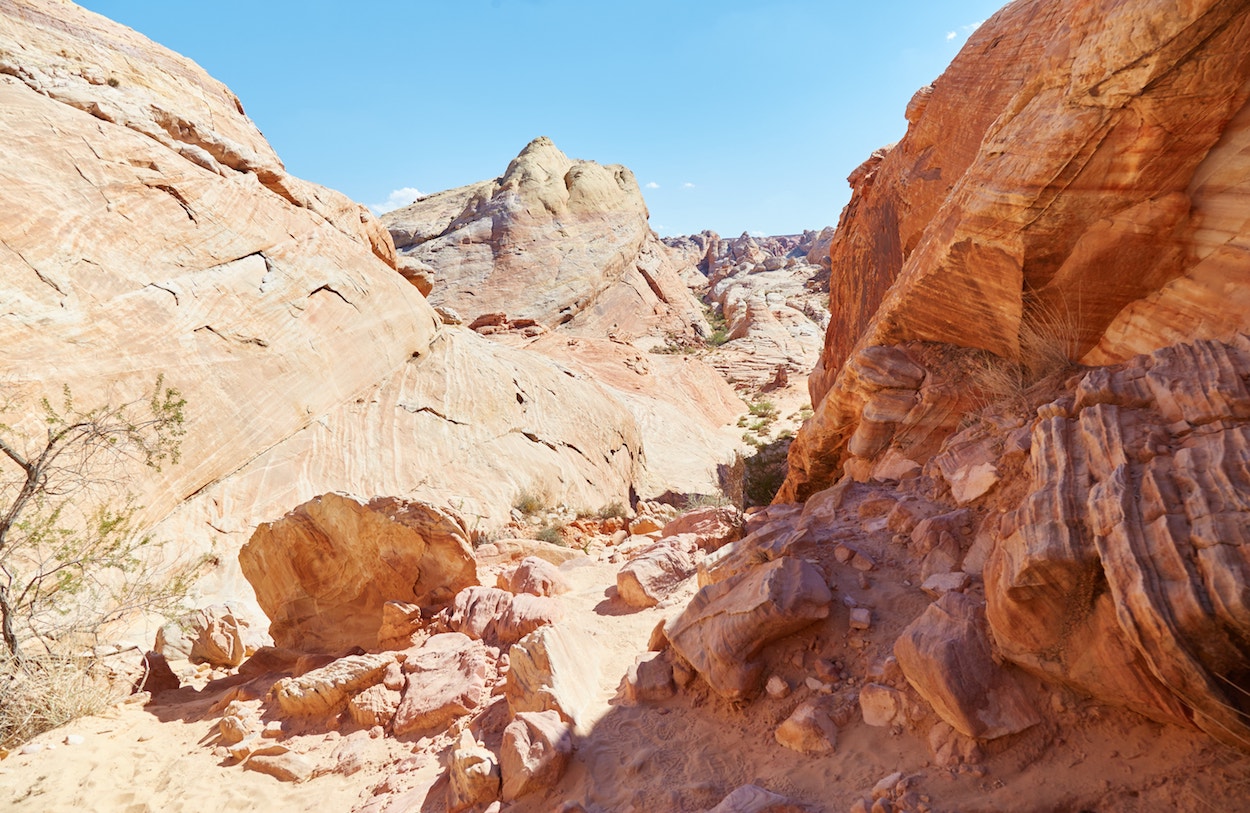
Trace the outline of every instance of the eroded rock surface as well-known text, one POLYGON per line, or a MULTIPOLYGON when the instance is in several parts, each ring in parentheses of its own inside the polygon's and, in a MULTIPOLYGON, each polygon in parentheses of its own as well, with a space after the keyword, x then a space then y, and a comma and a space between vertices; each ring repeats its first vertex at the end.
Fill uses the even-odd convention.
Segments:
POLYGON ((427 504, 381 497, 368 502, 340 494, 326 494, 297 508, 281 519, 260 525, 240 554, 240 565, 256 591, 257 599, 271 620, 270 631, 277 645, 314 651, 336 651, 358 646, 377 649, 385 604, 392 600, 427 606, 447 605, 461 588, 477 583, 476 564, 463 526, 450 514, 427 504))

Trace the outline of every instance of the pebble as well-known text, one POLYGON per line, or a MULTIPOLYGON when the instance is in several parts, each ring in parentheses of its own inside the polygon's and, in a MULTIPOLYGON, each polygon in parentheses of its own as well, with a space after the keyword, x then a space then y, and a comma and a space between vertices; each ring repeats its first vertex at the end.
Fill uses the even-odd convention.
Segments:
POLYGON ((39 743, 28 743, 20 747, 19 754, 24 755, 30 755, 38 753, 44 750, 44 745, 39 743))
POLYGON ((70 746, 81 745, 85 742, 85 738, 81 735, 75 734, 68 734, 64 739, 64 744, 70 746))

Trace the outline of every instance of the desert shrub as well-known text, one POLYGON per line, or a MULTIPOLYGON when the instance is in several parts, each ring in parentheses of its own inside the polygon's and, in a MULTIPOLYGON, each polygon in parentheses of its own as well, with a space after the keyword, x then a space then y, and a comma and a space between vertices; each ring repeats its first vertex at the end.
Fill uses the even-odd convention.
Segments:
POLYGON ((550 495, 545 491, 529 489, 522 489, 514 500, 512 506, 523 514, 532 515, 547 509, 550 505, 550 495))
POLYGON ((724 494, 719 492, 710 494, 694 494, 686 497, 683 510, 688 511, 710 507, 724 507, 732 504, 732 500, 724 494))
POLYGON ((755 454, 745 459, 744 490, 745 506, 769 505, 785 479, 787 472, 787 455, 792 439, 787 436, 766 444, 759 444, 755 454))
POLYGON ((150 398, 82 410, 66 386, 57 405, 45 398, 40 403, 42 432, 33 435, 0 423, 0 462, 4 471, 0 481, 0 627, 7 657, 21 665, 27 644, 37 642, 48 655, 95 634, 109 624, 141 610, 171 614, 185 596, 204 563, 173 557, 134 523, 140 509, 127 489, 131 467, 144 466, 159 471, 163 464, 178 462, 185 421, 185 400, 158 375, 150 398))
POLYGON ((1076 356, 1079 352, 1079 321, 1076 313, 1066 307, 1052 307, 1026 303, 1025 313, 1021 320, 1018 337, 1019 358, 1007 359, 988 353, 981 354, 972 363, 969 375, 972 384, 979 394, 982 405, 1003 404, 1025 407, 1032 405, 1032 393, 1038 386, 1074 369, 1076 356))
POLYGON ((597 511, 595 516, 599 519, 604 520, 616 518, 625 518, 628 514, 628 510, 622 502, 618 501, 613 501, 603 506, 597 511))
POLYGON ((567 544, 562 531, 558 526, 552 525, 546 525, 535 533, 535 539, 555 545, 566 546, 567 544))
POLYGON ((91 659, 40 654, 26 656, 21 660, 10 658, 0 663, 0 748, 11 747, 80 717, 100 713, 121 698, 120 692, 103 678, 96 675, 91 659))

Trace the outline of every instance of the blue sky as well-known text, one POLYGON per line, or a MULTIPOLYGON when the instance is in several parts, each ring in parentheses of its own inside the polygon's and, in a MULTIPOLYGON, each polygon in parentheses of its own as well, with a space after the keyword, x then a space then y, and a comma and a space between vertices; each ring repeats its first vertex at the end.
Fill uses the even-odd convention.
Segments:
POLYGON ((665 236, 714 229, 728 236, 747 231, 779 235, 834 224, 850 193, 844 179, 873 149, 902 137, 904 107, 916 89, 939 76, 977 24, 998 9, 1000 2, 904 0, 847 3, 836 0, 759 1, 441 0, 437 2, 219 0, 209 3, 162 0, 84 0, 82 4, 190 57, 232 88, 293 174, 335 188, 366 204, 384 204, 396 189, 428 193, 498 176, 531 138, 546 134, 571 157, 627 165, 643 185, 653 228, 665 236))

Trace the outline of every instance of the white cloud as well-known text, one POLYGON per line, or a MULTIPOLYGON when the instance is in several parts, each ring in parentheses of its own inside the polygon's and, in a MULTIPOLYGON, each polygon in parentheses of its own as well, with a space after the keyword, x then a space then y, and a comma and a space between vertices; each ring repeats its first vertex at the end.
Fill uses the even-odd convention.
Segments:
POLYGON ((682 184, 682 189, 690 189, 695 188, 695 184, 690 182, 686 182, 682 184))
POLYGON ((967 38, 973 32, 983 24, 985 19, 965 25, 959 26, 957 31, 948 31, 945 36, 946 41, 952 41, 958 38, 967 38))
POLYGON ((383 203, 368 204, 368 208, 372 210, 377 216, 408 205, 413 202, 423 194, 416 187, 404 187, 392 191, 383 203))
POLYGON ((762 238, 767 236, 764 231, 756 230, 752 230, 748 233, 753 237, 758 238, 762 238))
POLYGON ((645 188, 650 189, 659 189, 660 185, 653 181, 645 184, 645 188))

